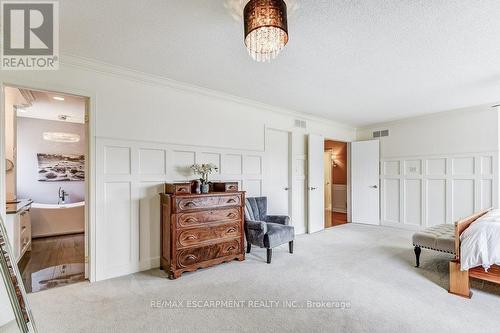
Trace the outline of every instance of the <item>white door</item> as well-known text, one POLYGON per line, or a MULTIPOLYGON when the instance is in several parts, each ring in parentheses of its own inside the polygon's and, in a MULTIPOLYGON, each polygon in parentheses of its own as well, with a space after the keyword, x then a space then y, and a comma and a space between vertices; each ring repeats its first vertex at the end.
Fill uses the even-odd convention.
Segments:
POLYGON ((289 195, 291 192, 289 189, 289 155, 290 145, 289 147, 290 137, 289 132, 270 129, 266 129, 266 152, 264 169, 266 182, 264 191, 264 195, 268 197, 268 213, 271 215, 289 215, 289 203, 290 199, 289 195))
POLYGON ((313 233, 324 229, 324 138, 318 135, 310 134, 308 140, 308 233, 313 233))
POLYGON ((368 140, 370 141, 351 142, 351 208, 352 212, 351 219, 353 223, 373 224, 376 225, 380 224, 379 205, 379 140, 368 140))

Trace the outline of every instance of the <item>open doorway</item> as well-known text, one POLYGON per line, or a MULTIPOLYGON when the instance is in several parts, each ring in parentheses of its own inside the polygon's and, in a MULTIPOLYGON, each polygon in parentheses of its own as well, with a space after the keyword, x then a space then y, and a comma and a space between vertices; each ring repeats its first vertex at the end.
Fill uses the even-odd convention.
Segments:
POLYGON ((87 253, 87 209, 88 139, 87 112, 88 98, 68 94, 17 87, 4 86, 5 146, 7 169, 5 187, 7 205, 6 210, 6 224, 8 236, 27 292, 36 292, 85 280, 89 276, 86 263, 87 253))
POLYGON ((347 143, 338 141, 329 140, 325 140, 324 149, 324 182, 325 194, 324 198, 325 202, 325 228, 341 225, 347 223, 347 202, 348 192, 347 185, 348 173, 348 162, 347 143))

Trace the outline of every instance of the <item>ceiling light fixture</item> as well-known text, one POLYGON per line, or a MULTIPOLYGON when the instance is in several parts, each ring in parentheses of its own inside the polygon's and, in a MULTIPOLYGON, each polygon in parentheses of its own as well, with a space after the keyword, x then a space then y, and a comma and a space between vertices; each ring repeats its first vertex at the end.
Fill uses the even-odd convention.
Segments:
POLYGON ((288 42, 287 7, 286 3, 282 0, 250 0, 244 8, 244 19, 245 43, 248 51, 252 58, 258 62, 265 61, 269 62, 276 57, 288 42))
POLYGON ((57 96, 53 96, 53 99, 56 100, 60 101, 64 101, 66 99, 63 97, 57 96))

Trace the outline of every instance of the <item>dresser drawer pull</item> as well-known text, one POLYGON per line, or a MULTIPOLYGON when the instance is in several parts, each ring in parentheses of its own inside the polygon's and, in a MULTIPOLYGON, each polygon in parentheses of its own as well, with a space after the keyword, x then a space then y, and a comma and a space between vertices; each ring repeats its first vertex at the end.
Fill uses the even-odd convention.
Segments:
POLYGON ((193 235, 190 235, 186 237, 185 240, 196 240, 197 238, 197 237, 193 235))
POLYGON ((233 218, 237 217, 237 215, 233 213, 230 213, 228 214, 227 215, 228 218, 233 218))
POLYGON ((232 227, 228 229, 226 233, 232 233, 236 232, 236 229, 233 227, 232 227))
POLYGON ((186 219, 186 222, 198 222, 198 219, 197 219, 193 217, 190 217, 186 219))
POLYGON ((193 260, 197 260, 197 257, 194 255, 188 255, 186 258, 186 260, 190 260, 189 261, 193 260))
POLYGON ((188 202, 183 206, 188 207, 195 207, 196 205, 196 203, 191 201, 189 202, 188 202))
POLYGON ((233 190, 236 189, 236 186, 232 185, 228 186, 228 190, 229 189, 233 190))
POLYGON ((185 192, 188 190, 185 188, 182 188, 178 189, 178 192, 185 192))
POLYGON ((227 203, 235 203, 236 201, 237 200, 230 198, 232 199, 227 200, 227 203))
POLYGON ((227 248, 227 252, 228 252, 232 251, 236 249, 234 246, 229 246, 231 247, 227 248))

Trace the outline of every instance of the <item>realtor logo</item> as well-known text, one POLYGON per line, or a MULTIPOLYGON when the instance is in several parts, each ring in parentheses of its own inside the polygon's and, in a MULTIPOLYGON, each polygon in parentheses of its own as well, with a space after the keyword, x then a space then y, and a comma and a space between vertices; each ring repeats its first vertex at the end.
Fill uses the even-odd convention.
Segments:
POLYGON ((54 1, 41 1, 37 2, 31 1, 1 1, 2 32, 1 53, 1 63, 0 68, 4 70, 51 70, 58 69, 59 63, 58 44, 59 40, 59 23, 58 2, 54 1))

